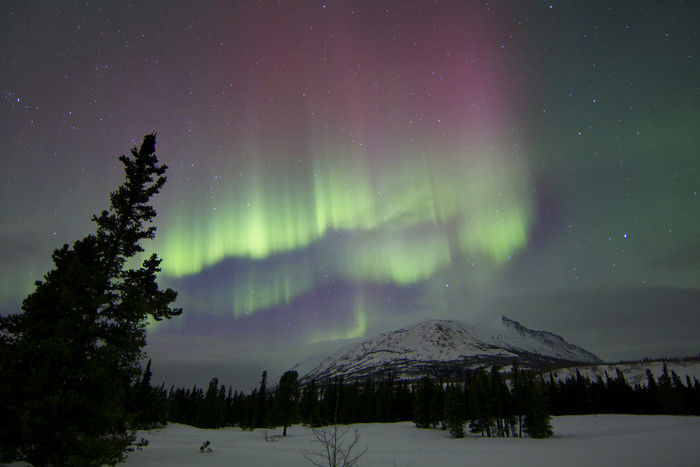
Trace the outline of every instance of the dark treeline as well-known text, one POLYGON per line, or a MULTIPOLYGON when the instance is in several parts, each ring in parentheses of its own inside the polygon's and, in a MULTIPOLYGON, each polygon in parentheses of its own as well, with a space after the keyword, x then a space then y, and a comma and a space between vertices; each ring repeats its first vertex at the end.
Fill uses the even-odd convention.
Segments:
POLYGON ((219 384, 218 378, 212 379, 207 388, 172 388, 168 391, 162 386, 149 389, 150 374, 144 374, 140 395, 135 399, 143 402, 142 423, 147 426, 174 422, 205 428, 236 426, 246 429, 284 427, 284 435, 288 426, 299 423, 315 427, 332 424, 414 422, 418 428, 439 427, 449 431, 453 437, 464 437, 466 428, 474 434, 490 437, 547 437, 552 434, 550 415, 564 415, 606 413, 644 414, 687 414, 700 415, 700 384, 697 379, 682 379, 664 366, 663 374, 657 379, 647 370, 646 384, 630 386, 620 371, 613 377, 598 377, 594 382, 578 373, 565 380, 557 380, 552 373, 539 376, 517 368, 506 374, 495 367, 488 371, 482 368, 469 373, 462 381, 447 383, 427 377, 411 381, 396 381, 390 377, 377 381, 368 378, 363 382, 346 383, 340 378, 325 384, 311 382, 300 388, 297 372, 291 371, 284 374, 274 389, 269 388, 267 372, 263 372, 259 387, 247 394, 219 384))
POLYGON ((288 426, 299 422, 314 427, 332 424, 411 422, 422 428, 439 427, 450 430, 452 437, 463 437, 465 424, 474 433, 486 436, 520 436, 545 437, 552 435, 544 385, 532 373, 518 370, 504 376, 496 367, 489 372, 481 368, 471 373, 461 382, 445 383, 426 377, 416 381, 396 381, 390 377, 377 381, 368 378, 363 382, 346 383, 340 378, 326 384, 318 384, 313 381, 300 388, 297 373, 293 371, 285 373, 274 390, 268 390, 267 372, 263 372, 259 388, 247 394, 220 385, 217 378, 212 379, 207 389, 195 387, 191 389, 172 388, 168 392, 161 386, 153 389, 148 396, 138 399, 149 400, 144 409, 144 425, 155 425, 173 422, 204 428, 215 428, 225 426, 238 426, 244 429, 284 427, 284 435, 288 426))
POLYGON ((664 362, 662 374, 656 379, 647 368, 645 384, 636 384, 632 386, 627 382, 622 372, 618 369, 615 376, 611 378, 606 372, 605 377, 599 376, 593 381, 583 375, 577 370, 576 375, 559 381, 551 373, 544 384, 551 414, 556 415, 597 414, 609 413, 642 414, 700 415, 700 384, 696 377, 691 381, 690 376, 682 379, 673 371, 669 371, 664 362))

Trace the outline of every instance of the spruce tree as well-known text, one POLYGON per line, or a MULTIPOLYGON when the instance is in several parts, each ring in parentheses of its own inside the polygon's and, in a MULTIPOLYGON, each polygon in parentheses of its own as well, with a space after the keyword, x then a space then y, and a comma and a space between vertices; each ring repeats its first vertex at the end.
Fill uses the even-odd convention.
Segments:
POLYGON ((434 423, 440 425, 440 429, 445 430, 447 427, 444 415, 445 389, 444 391, 442 382, 436 382, 431 397, 431 404, 430 408, 431 412, 430 416, 434 423))
POLYGON ((531 438, 549 438, 553 433, 543 381, 540 379, 536 379, 532 373, 528 372, 523 374, 521 380, 525 387, 523 392, 528 396, 524 403, 524 420, 523 429, 531 438))
POLYGON ((299 408, 297 403, 298 397, 298 372, 291 370, 284 373, 281 377, 273 400, 270 417, 270 426, 283 426, 283 436, 286 436, 287 428, 299 420, 299 408))
POLYGON ((369 423, 375 422, 376 416, 376 406, 377 404, 376 389, 374 381, 368 377, 363 384, 362 388, 360 401, 362 413, 361 418, 364 422, 369 423))
POLYGON ((499 367, 493 366, 490 373, 491 406, 495 436, 500 437, 504 437, 509 436, 510 428, 513 424, 512 415, 512 402, 510 392, 506 384, 501 375, 499 367))
POLYGON ((666 362, 664 362, 663 365, 662 375, 658 379, 658 387, 657 398, 660 409, 660 413, 665 414, 671 414, 675 415, 683 413, 683 402, 681 393, 674 386, 672 377, 669 372, 666 362))
POLYGON ((472 386, 469 392, 469 412, 471 415, 470 429, 472 433, 480 433, 484 434, 488 437, 492 437, 492 432, 494 420, 493 393, 491 386, 491 380, 483 368, 479 368, 476 372, 475 376, 472 381, 472 386))
POLYGON ((437 390, 432 379, 427 376, 423 376, 418 382, 415 392, 413 404, 413 422, 420 428, 428 428, 434 426, 439 420, 434 417, 434 410, 431 411, 434 394, 437 390))
POLYGON ((222 394, 218 383, 218 378, 212 378, 200 406, 197 422, 195 426, 202 428, 218 428, 224 425, 225 421, 226 404, 225 399, 225 388, 221 385, 221 389, 224 389, 224 393, 222 394))
POLYGON ((6 407, 0 429, 1 460, 12 458, 26 460, 35 465, 92 464, 114 464, 123 460, 127 449, 134 439, 133 418, 127 407, 128 394, 141 373, 147 318, 159 320, 180 314, 182 310, 169 307, 177 295, 172 289, 160 290, 156 282, 160 261, 154 253, 134 269, 126 268, 127 261, 144 251, 140 243, 155 236, 155 227, 148 225, 157 213, 148 201, 164 186, 166 166, 158 163, 155 153, 155 134, 145 135, 140 149, 133 148, 130 157, 120 156, 125 172, 125 181, 110 197, 110 208, 92 219, 97 225, 96 233, 54 251, 52 258, 55 267, 36 283, 36 290, 22 302, 22 313, 0 318, 1 373, 0 394, 6 407))
POLYGON ((513 404, 513 411, 517 419, 517 437, 522 437, 524 424, 524 418, 526 410, 531 398, 530 393, 533 388, 527 375, 515 365, 514 366, 511 375, 512 394, 513 404))
POLYGON ((394 395, 394 386, 395 382, 392 374, 389 374, 386 379, 385 379, 378 384, 376 414, 375 420, 380 423, 388 423, 396 421, 396 411, 394 395))
POLYGON ((303 423, 313 426, 319 426, 320 424, 318 410, 318 391, 314 380, 304 386, 301 397, 300 404, 300 416, 303 423))
POLYGON ((444 419, 445 419, 450 433, 453 438, 463 438, 465 434, 464 430, 464 426, 467 416, 467 406, 463 391, 458 386, 452 385, 447 388, 445 396, 444 419))
POLYGON ((646 392, 646 401, 645 408, 644 412, 648 414, 660 414, 659 393, 659 389, 656 383, 656 381, 650 369, 648 367, 645 371, 647 381, 646 392))
POLYGON ((407 421, 412 419, 413 411, 412 402, 413 400, 411 390, 406 382, 401 382, 396 387, 395 393, 397 410, 397 421, 407 421))
POLYGON ((167 394, 163 387, 155 388, 151 386, 152 371, 151 370, 151 360, 149 359, 146 367, 140 379, 129 393, 129 398, 128 410, 134 414, 132 423, 134 427, 141 429, 150 429, 166 422, 166 418, 168 409, 167 394))
POLYGON ((343 396, 343 410, 341 416, 342 424, 351 424, 360 422, 361 408, 359 384, 356 382, 351 384, 347 384, 344 389, 343 396))
POLYGON ((267 370, 262 372, 260 386, 257 396, 258 396, 255 408, 254 417, 252 421, 252 428, 263 428, 266 426, 267 410, 267 370))

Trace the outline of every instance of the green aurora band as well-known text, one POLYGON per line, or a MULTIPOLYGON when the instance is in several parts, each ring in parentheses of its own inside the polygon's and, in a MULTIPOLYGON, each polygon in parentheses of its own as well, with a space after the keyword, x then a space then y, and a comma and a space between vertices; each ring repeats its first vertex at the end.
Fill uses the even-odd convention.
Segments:
MULTIPOLYGON (((493 145, 471 143, 452 151, 403 151, 400 157, 373 160, 360 150, 342 150, 328 144, 306 163, 304 158, 281 156, 270 159, 263 167, 250 163, 234 183, 214 184, 206 200, 192 192, 192 200, 172 213, 161 226, 155 250, 164 258, 163 270, 168 276, 179 278, 197 274, 229 258, 245 258, 250 266, 237 272, 225 304, 218 307, 240 317, 274 306, 286 304, 330 280, 371 281, 406 286, 429 278, 461 258, 475 258, 499 266, 526 246, 533 215, 531 187, 523 157, 493 145), (328 242, 316 255, 294 253, 328 242)), ((357 333, 367 325, 364 314, 357 310, 357 333)))

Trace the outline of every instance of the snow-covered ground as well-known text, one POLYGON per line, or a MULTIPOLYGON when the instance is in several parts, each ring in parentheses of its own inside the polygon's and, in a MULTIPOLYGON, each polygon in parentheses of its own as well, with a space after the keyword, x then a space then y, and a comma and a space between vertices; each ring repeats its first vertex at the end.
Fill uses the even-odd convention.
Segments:
MULTIPOLYGON (((368 452, 360 459, 359 466, 492 466, 503 465, 536 466, 550 465, 565 466, 618 466, 622 465, 651 466, 700 466, 700 417, 614 415, 554 417, 552 421, 555 434, 553 438, 542 440, 509 438, 505 439, 472 437, 452 440, 446 431, 417 429, 411 422, 388 424, 353 424, 346 436, 350 438, 355 430, 360 431, 360 447, 368 446, 368 452)), ((280 437, 281 429, 268 431, 266 435, 276 441, 265 441, 265 430, 245 431, 235 428, 204 430, 172 423, 164 429, 138 433, 149 440, 149 446, 130 455, 125 465, 133 467, 140 466, 305 466, 312 465, 302 456, 302 450, 316 452, 320 450, 309 428, 299 426, 290 427, 287 438, 280 437), (200 445, 209 440, 212 452, 200 453, 200 445)))

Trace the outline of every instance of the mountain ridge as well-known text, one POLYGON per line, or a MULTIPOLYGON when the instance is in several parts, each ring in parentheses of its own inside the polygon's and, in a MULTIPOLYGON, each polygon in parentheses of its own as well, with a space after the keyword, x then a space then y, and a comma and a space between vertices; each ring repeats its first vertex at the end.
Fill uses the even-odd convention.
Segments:
POLYGON ((589 351, 569 343, 560 336, 551 332, 532 330, 502 315, 498 321, 484 321, 473 323, 455 320, 425 319, 418 323, 383 333, 343 348, 328 357, 301 377, 302 384, 314 380, 327 380, 340 377, 347 381, 360 380, 369 377, 383 377, 389 375, 398 379, 409 379, 425 375, 451 377, 457 377, 476 367, 497 365, 506 366, 515 363, 521 366, 537 368, 565 366, 574 363, 603 363, 601 359, 589 351))

